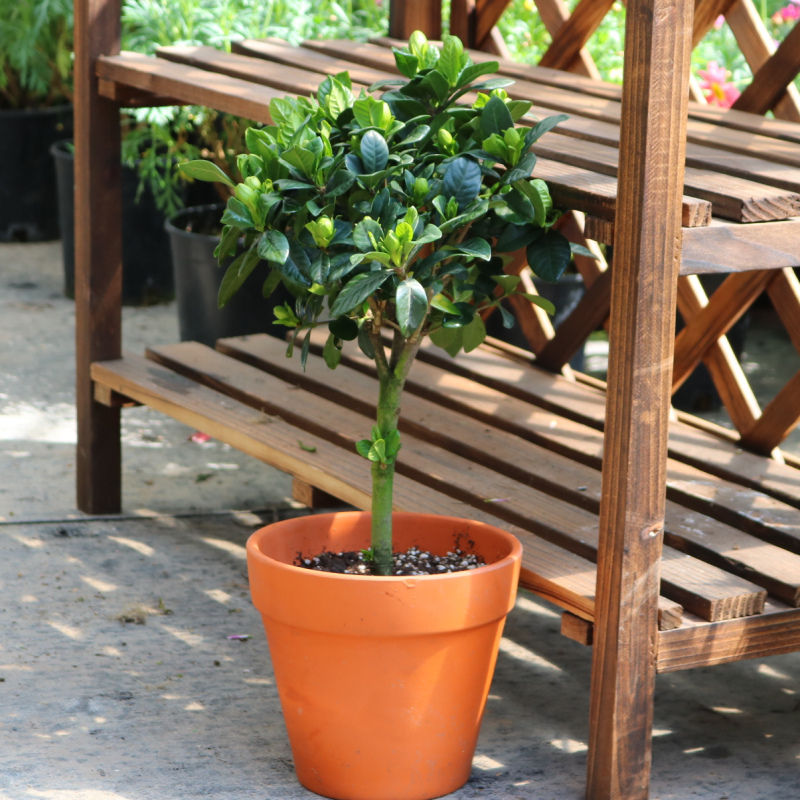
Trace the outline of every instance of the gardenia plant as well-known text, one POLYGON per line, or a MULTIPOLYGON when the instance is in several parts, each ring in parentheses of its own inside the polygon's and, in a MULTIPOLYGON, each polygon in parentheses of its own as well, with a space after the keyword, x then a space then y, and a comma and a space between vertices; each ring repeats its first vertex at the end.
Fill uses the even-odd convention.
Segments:
MULTIPOLYGON (((219 305, 224 306, 263 259, 272 268, 262 288, 265 298, 282 282, 297 300, 276 309, 276 323, 292 329, 287 356, 299 345, 303 367, 311 348, 310 330, 326 325, 329 333, 322 355, 330 369, 338 366, 344 341, 356 340, 363 353, 375 361, 380 387, 376 421, 371 437, 357 443, 358 452, 372 462, 372 569, 379 575, 391 575, 393 478, 400 445, 398 427, 401 393, 418 349, 426 336, 452 356, 478 348, 486 334, 481 313, 496 306, 507 328, 515 321, 500 303, 515 292, 553 313, 552 305, 538 296, 519 292, 520 277, 505 274, 503 254, 526 248, 530 268, 543 279, 555 282, 570 262, 571 244, 552 227, 558 216, 544 181, 530 177, 537 161, 530 145, 566 117, 553 116, 528 126, 515 126, 532 104, 509 99, 503 88, 514 82, 503 78, 472 82, 498 70, 497 61, 473 65, 458 38, 446 36, 442 50, 430 45, 420 31, 411 35, 408 50, 393 49, 400 77, 386 79, 356 93, 347 72, 323 80, 315 97, 272 100, 270 111, 274 126, 247 130, 248 154, 239 156, 238 167, 243 176, 221 219, 225 226, 217 253, 220 263, 235 254, 241 236, 246 248, 226 270, 219 292, 219 305)), ((196 160, 181 167, 192 178, 232 183, 214 164, 196 160)))

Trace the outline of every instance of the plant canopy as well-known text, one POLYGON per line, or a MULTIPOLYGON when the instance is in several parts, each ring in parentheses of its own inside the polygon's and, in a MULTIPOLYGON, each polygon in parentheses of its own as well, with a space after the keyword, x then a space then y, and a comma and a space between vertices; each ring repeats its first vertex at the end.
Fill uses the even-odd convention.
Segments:
MULTIPOLYGON (((517 126, 532 104, 509 99, 504 89, 514 81, 486 77, 498 70, 498 62, 472 63, 458 38, 446 37, 441 50, 416 31, 405 50, 393 49, 400 76, 357 90, 346 72, 323 79, 316 97, 274 99, 269 109, 274 125, 246 131, 247 154, 239 155, 237 166, 245 181, 236 185, 221 221, 225 225, 217 252, 220 263, 234 255, 241 237, 246 248, 227 268, 218 294, 223 307, 263 259, 272 267, 262 289, 266 297, 282 282, 296 299, 276 309, 276 323, 292 329, 287 356, 297 347, 305 368, 313 328, 327 327, 328 337, 321 354, 332 370, 339 363, 344 341, 353 340, 376 365, 380 389, 376 423, 369 438, 358 442, 357 451, 373 463, 372 547, 377 574, 391 574, 392 481, 400 445, 398 425, 401 392, 424 336, 453 355, 479 347, 486 335, 481 312, 496 306, 507 328, 515 321, 500 303, 512 294, 521 294, 552 314, 550 302, 521 290, 519 276, 506 274, 504 267, 511 254, 526 248, 528 264, 541 279, 556 281, 571 259, 571 244, 552 226, 562 213, 554 208, 546 183, 531 177, 536 161, 530 145, 567 117, 559 115, 517 126)), ((210 161, 194 161, 180 167, 192 178, 232 182, 210 161)))

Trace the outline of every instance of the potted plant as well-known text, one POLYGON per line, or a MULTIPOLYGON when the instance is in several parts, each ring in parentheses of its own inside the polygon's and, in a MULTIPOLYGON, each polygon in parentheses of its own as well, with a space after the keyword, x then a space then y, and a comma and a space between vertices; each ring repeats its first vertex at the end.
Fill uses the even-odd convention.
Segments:
MULTIPOLYGON (((446 517, 392 513, 393 475, 401 444, 398 423, 403 386, 425 335, 452 355, 476 348, 486 335, 480 312, 497 305, 509 325, 514 321, 500 303, 518 288, 519 278, 504 274, 502 254, 526 248, 530 265, 539 276, 555 282, 570 261, 571 244, 552 227, 558 216, 544 182, 531 177, 537 157, 527 151, 535 140, 564 117, 551 117, 524 128, 514 125, 530 109, 530 103, 510 100, 502 89, 513 81, 482 78, 498 69, 496 63, 472 64, 457 37, 447 37, 440 51, 416 31, 407 50, 394 50, 401 77, 384 80, 355 96, 347 73, 324 79, 315 98, 288 98, 271 103, 272 126, 247 132, 248 154, 238 157, 243 178, 228 201, 218 259, 230 255, 242 235, 247 249, 224 272, 218 302, 225 305, 263 259, 271 267, 261 290, 266 297, 282 283, 296 300, 275 309, 276 322, 292 330, 287 355, 298 349, 304 366, 311 346, 310 330, 325 325, 329 332, 323 354, 329 368, 337 367, 344 342, 353 340, 375 364, 380 386, 376 425, 356 449, 372 463, 372 511, 313 516, 278 523, 256 532, 248 542, 248 566, 254 602, 263 615, 298 777, 307 788, 331 798, 387 800, 436 797, 455 790, 467 780, 504 619, 514 600, 521 548, 515 537, 489 525, 446 517), (321 571, 333 552, 350 563, 348 575, 321 571)), ((181 167, 194 178, 229 181, 212 163, 195 161, 181 167)), ((529 299, 553 312, 550 303, 533 294, 529 299)))
POLYGON ((7 155, 0 166, 0 241, 39 241, 59 238, 54 167, 47 152, 55 141, 72 135, 71 77, 72 23, 72 0, 19 0, 0 4, 0 149, 7 155))

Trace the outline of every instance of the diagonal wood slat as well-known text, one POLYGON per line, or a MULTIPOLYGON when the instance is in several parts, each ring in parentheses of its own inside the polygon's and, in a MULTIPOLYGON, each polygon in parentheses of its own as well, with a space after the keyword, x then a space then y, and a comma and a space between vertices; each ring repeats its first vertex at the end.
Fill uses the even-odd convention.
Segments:
POLYGON ((568 70, 580 51, 603 20, 613 5, 613 0, 580 0, 574 11, 553 36, 551 44, 540 61, 541 66, 564 70, 568 70))

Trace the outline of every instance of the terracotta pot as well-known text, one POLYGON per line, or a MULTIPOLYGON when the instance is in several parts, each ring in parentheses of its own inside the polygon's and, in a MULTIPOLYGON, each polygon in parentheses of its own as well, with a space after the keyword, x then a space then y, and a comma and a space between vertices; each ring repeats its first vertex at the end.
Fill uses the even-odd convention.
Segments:
POLYGON ((402 551, 413 545, 441 555, 458 545, 482 555, 488 566, 464 572, 420 577, 382 577, 339 575, 303 569, 292 565, 298 554, 315 555, 326 549, 338 552, 369 547, 370 515, 359 511, 294 518, 254 532, 247 544, 249 578, 254 604, 262 614, 298 779, 308 790, 339 800, 422 800, 448 794, 467 782, 506 615, 514 603, 522 551, 519 541, 504 531, 482 523, 443 516, 395 513, 394 549, 402 551))

